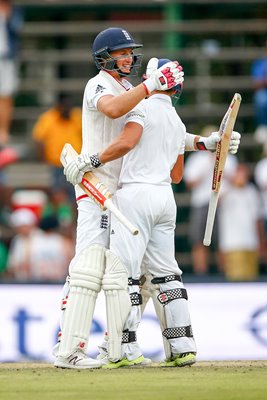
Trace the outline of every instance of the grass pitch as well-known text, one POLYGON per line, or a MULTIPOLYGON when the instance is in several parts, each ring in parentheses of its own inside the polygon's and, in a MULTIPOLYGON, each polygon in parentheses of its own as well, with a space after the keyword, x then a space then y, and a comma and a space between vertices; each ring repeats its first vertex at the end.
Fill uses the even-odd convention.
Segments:
POLYGON ((267 361, 248 361, 246 362, 199 362, 191 367, 177 368, 159 368, 158 364, 154 364, 150 367, 142 368, 123 368, 116 370, 89 370, 81 371, 57 369, 47 364, 31 364, 25 363, 0 365, 0 400, 64 400, 69 399, 76 400, 166 400, 267 400, 267 382, 266 375, 267 361))

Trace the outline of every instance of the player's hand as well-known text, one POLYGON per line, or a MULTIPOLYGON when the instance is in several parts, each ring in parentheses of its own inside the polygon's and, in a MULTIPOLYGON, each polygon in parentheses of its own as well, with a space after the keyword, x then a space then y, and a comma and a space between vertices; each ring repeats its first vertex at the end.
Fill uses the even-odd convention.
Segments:
MULTIPOLYGON (((217 143, 221 140, 219 132, 212 132, 211 135, 206 138, 201 138, 207 150, 214 151, 216 150, 217 143)), ((233 131, 231 135, 230 141, 229 144, 229 153, 234 154, 236 154, 238 150, 240 142, 241 136, 239 132, 233 131)))
POLYGON ((82 179, 83 176, 85 172, 89 172, 102 165, 99 159, 98 154, 94 155, 90 155, 85 153, 86 154, 81 154, 65 166, 64 171, 64 173, 68 182, 72 183, 74 185, 81 183, 82 179))
POLYGON ((229 145, 229 153, 234 154, 236 154, 238 150, 240 143, 241 138, 241 134, 239 132, 233 131, 231 137, 229 145))
POLYGON ((66 180, 72 184, 75 185, 81 183, 84 172, 79 170, 78 166, 77 165, 76 160, 73 160, 65 166, 64 171, 64 175, 66 176, 66 180))
POLYGON ((213 132, 207 137, 201 137, 200 141, 203 142, 207 150, 214 151, 216 150, 217 144, 221 139, 219 132, 213 132))
POLYGON ((177 61, 172 61, 165 64, 157 70, 151 72, 150 77, 143 82, 149 92, 156 90, 164 91, 170 89, 175 86, 184 82, 184 73, 182 68, 177 61))

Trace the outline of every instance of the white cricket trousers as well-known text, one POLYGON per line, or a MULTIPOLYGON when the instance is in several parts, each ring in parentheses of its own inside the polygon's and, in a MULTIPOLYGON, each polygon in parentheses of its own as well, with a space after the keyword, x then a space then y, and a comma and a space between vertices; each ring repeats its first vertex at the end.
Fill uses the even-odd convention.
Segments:
POLYGON ((110 242, 110 250, 116 254, 123 261, 129 272, 129 276, 135 279, 139 279, 141 275, 141 266, 143 258, 149 272, 153 275, 159 277, 173 274, 180 275, 182 274, 175 258, 174 233, 176 222, 176 205, 171 185, 155 185, 143 183, 134 184, 127 184, 117 191, 114 197, 114 201, 117 206, 139 230, 139 235, 133 236, 112 214, 111 219, 110 242))

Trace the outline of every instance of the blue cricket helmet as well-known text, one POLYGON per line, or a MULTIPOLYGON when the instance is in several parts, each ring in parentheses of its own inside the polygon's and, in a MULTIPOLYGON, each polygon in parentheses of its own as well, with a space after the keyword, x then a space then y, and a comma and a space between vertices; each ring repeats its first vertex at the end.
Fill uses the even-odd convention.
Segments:
MULTIPOLYGON (((99 33, 96 37, 93 43, 92 50, 93 57, 96 65, 98 69, 113 70, 117 70, 116 65, 116 59, 109 54, 113 51, 122 49, 127 48, 136 49, 141 47, 144 45, 135 43, 134 39, 130 33, 124 29, 115 27, 111 27, 99 33)), ((141 64, 141 55, 133 55, 133 67, 139 67, 141 64)))

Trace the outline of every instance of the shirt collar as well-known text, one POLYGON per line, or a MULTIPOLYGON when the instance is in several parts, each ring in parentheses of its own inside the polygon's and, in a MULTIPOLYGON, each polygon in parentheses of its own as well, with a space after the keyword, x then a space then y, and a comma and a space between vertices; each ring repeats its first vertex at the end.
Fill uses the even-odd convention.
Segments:
POLYGON ((165 94, 161 94, 157 93, 158 94, 154 94, 149 98, 154 99, 159 99, 159 100, 167 102, 171 104, 172 105, 171 97, 170 96, 165 94))

